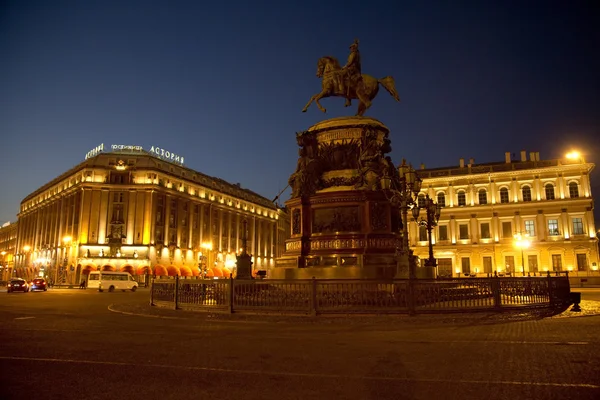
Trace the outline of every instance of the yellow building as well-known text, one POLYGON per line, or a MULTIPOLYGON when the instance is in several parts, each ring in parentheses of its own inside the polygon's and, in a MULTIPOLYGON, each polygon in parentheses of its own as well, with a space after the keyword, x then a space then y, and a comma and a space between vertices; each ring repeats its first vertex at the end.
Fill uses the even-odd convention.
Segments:
POLYGON ((220 277, 235 273, 235 260, 242 247, 243 227, 247 226, 247 252, 253 256, 254 270, 268 270, 283 250, 285 235, 289 230, 289 219, 286 213, 267 199, 247 189, 184 167, 182 158, 154 147, 148 152, 137 146, 112 146, 107 153, 102 145, 87 154, 86 160, 29 195, 21 202, 15 256, 17 273, 28 277, 41 274, 59 283, 78 283, 91 270, 114 270, 127 271, 147 279, 149 275, 213 276, 220 277))
MULTIPOLYGON (((437 260, 439 276, 482 276, 495 273, 516 276, 540 274, 549 271, 571 271, 570 276, 598 275, 598 243, 594 222, 590 175, 595 165, 587 162, 578 154, 572 153, 563 159, 539 160, 539 153, 531 152, 528 160, 526 151, 522 151, 519 160, 512 160, 510 153, 505 153, 505 162, 475 164, 472 158, 467 165, 462 158, 456 167, 417 170, 423 181, 419 202, 423 205, 426 195, 443 206, 438 226, 434 228, 432 236, 434 255, 437 260)), ((423 262, 428 256, 427 230, 413 219, 409 225, 409 236, 411 247, 423 262)))
POLYGON ((6 281, 13 276, 14 262, 14 256, 16 252, 17 230, 18 224, 7 222, 0 227, 0 281, 6 281))

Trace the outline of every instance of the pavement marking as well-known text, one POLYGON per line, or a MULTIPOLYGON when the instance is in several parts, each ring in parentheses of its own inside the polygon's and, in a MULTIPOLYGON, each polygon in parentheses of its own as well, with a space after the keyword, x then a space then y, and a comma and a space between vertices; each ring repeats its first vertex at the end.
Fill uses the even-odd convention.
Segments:
POLYGON ((36 317, 30 316, 28 317, 19 317, 13 318, 16 320, 34 319, 36 317))
MULTIPOLYGON (((185 320, 189 320, 191 318, 179 317, 174 317, 155 315, 137 313, 122 311, 114 309, 114 304, 110 304, 107 309, 112 312, 127 315, 163 319, 185 320)), ((208 319, 203 320, 204 322, 219 323, 235 323, 256 324, 268 324, 268 321, 235 321, 219 320, 207 318, 208 319)))
POLYGON ((142 367, 171 369, 193 371, 201 371, 244 374, 249 375, 260 375, 283 376, 295 377, 337 379, 358 379, 380 381, 415 382, 431 383, 470 384, 486 384, 528 386, 600 389, 600 385, 581 383, 536 382, 512 381, 496 381, 474 380, 448 379, 407 378, 397 377, 364 376, 333 374, 321 374, 290 372, 282 372, 250 370, 240 370, 224 368, 218 368, 191 366, 185 366, 158 364, 140 364, 110 361, 100 361, 67 359, 45 358, 21 357, 0 356, 0 360, 25 361, 32 361, 56 363, 64 363, 117 366, 134 367, 142 367))

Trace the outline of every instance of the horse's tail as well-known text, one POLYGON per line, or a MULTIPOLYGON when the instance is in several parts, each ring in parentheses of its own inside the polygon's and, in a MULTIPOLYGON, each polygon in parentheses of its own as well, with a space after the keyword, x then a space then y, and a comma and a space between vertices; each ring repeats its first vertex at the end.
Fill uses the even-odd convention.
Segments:
POLYGON ((382 85, 390 94, 396 101, 400 101, 400 99, 395 87, 395 82, 393 77, 389 76, 388 76, 378 80, 378 83, 382 85))

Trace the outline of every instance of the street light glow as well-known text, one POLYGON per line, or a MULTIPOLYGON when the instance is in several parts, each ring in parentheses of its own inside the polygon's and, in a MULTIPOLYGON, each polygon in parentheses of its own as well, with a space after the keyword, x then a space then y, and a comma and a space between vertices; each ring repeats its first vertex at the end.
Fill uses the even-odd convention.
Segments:
POLYGON ((580 153, 577 151, 572 151, 566 154, 566 158, 574 160, 580 158, 580 153))

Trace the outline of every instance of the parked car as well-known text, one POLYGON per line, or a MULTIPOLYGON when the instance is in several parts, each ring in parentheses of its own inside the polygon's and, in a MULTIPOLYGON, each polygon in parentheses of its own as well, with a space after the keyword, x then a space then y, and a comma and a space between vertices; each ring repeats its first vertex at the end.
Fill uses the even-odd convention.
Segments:
POLYGON ((16 291, 28 292, 29 290, 29 285, 24 279, 18 278, 14 278, 9 281, 7 285, 7 293, 10 293, 16 291))
POLYGON ((34 278, 30 285, 30 291, 39 290, 47 291, 47 283, 45 279, 43 278, 34 278))

